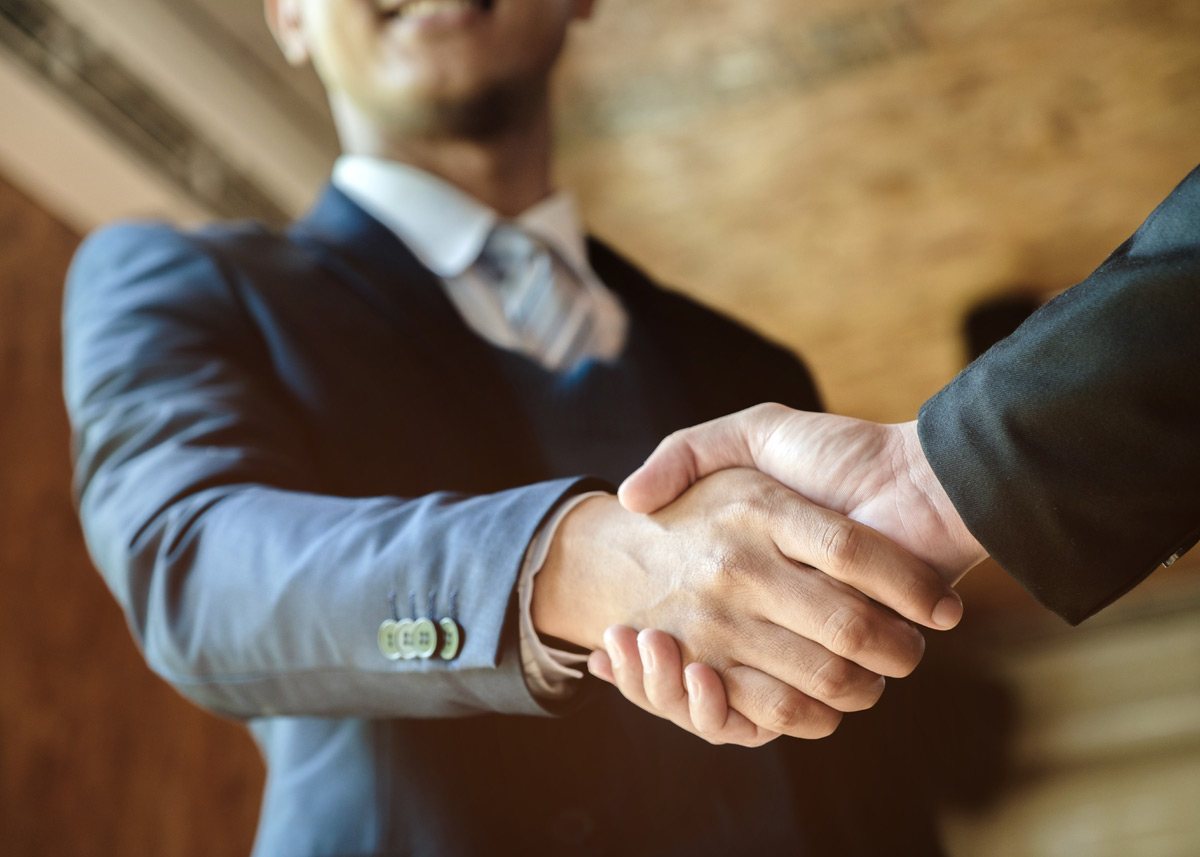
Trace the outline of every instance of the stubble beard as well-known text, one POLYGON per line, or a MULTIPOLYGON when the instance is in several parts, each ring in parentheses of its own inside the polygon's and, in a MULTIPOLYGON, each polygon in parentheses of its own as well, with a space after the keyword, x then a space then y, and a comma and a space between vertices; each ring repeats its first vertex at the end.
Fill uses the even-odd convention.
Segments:
POLYGON ((544 77, 534 80, 507 81, 495 83, 470 96, 403 105, 388 110, 387 124, 389 133, 401 139, 418 139, 435 140, 454 139, 486 142, 519 132, 540 120, 546 111, 549 97, 549 83, 544 77))

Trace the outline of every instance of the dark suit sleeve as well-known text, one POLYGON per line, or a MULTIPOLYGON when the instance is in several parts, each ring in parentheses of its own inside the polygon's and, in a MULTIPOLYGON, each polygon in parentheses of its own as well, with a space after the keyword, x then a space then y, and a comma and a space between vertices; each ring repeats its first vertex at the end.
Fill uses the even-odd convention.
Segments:
POLYGON ((66 398, 74 432, 78 500, 89 551, 124 610, 150 665, 186 696, 216 711, 243 717, 274 714, 445 717, 487 712, 543 713, 525 686, 517 648, 512 594, 527 545, 548 513, 583 485, 569 478, 484 496, 437 494, 413 498, 327 496, 308 490, 302 433, 264 366, 262 344, 220 268, 192 239, 163 226, 124 225, 103 230, 86 241, 70 270, 65 315, 66 398), (464 629, 464 646, 457 660, 388 661, 377 649, 377 628, 390 614, 393 594, 403 616, 412 604, 435 619, 452 614, 464 629))
POLYGON ((1045 605, 1076 624, 1128 591, 1160 564, 1193 545, 1200 536, 1200 172, 1195 170, 1127 241, 1095 273, 1032 316, 1018 331, 977 360, 922 408, 919 423, 920 438, 932 468, 967 525, 991 555, 1045 605))

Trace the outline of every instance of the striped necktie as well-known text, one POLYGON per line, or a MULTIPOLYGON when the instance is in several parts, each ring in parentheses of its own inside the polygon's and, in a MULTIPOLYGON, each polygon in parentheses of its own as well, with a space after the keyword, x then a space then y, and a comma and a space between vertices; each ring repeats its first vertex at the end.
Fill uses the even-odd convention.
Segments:
POLYGON ((520 350, 552 370, 568 369, 574 365, 586 347, 593 323, 593 312, 590 296, 574 271, 545 243, 512 223, 501 223, 493 228, 480 255, 479 268, 494 289, 520 350))

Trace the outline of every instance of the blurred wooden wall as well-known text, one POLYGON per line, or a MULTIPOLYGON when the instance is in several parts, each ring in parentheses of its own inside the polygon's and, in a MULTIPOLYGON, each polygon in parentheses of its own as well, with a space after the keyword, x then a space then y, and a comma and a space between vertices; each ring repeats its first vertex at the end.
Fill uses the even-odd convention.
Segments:
POLYGON ((216 857, 248 854, 252 841, 263 771, 254 745, 242 729, 197 710, 149 672, 136 651, 121 614, 87 557, 71 500, 68 429, 60 389, 60 304, 64 274, 79 239, 0 177, 0 853, 6 857, 113 857, 216 857))
POLYGON ((562 88, 563 179, 581 190, 591 223, 656 273, 797 348, 810 360, 832 409, 874 419, 905 420, 962 365, 958 322, 974 301, 1016 284, 1054 291, 1079 281, 1101 262, 1200 159, 1200 2, 1180 0, 599 0, 596 17, 578 30, 562 88))

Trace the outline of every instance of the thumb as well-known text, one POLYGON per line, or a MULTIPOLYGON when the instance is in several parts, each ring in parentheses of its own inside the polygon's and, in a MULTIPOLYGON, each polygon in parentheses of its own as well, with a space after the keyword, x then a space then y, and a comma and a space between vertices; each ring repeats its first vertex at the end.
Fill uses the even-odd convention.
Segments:
POLYGON ((654 512, 673 501, 701 476, 697 471, 694 454, 689 442, 680 438, 680 433, 676 433, 663 440, 645 463, 624 480, 618 490, 618 497, 621 503, 628 511, 645 514, 654 512))
POLYGON ((762 436, 790 410, 779 405, 761 405, 744 411, 676 432, 664 439, 643 465, 625 479, 618 492, 619 500, 628 511, 646 514, 656 511, 676 499, 696 481, 716 471, 731 467, 757 467, 754 438, 762 436))

